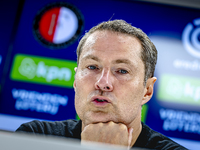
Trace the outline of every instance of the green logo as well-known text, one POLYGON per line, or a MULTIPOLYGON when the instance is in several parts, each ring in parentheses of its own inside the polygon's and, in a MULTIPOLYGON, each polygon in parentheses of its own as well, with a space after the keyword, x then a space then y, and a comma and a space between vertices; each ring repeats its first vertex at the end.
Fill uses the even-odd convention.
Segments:
POLYGON ((11 74, 11 79, 19 81, 22 81, 35 83, 44 84, 56 86, 69 87, 73 87, 74 75, 74 69, 77 65, 76 66, 76 62, 63 60, 59 59, 49 58, 19 54, 15 56, 13 63, 11 74))
POLYGON ((184 104, 199 105, 200 105, 200 79, 196 78, 186 77, 171 75, 164 75, 160 77, 159 88, 157 96, 159 100, 163 101, 180 103, 184 104))

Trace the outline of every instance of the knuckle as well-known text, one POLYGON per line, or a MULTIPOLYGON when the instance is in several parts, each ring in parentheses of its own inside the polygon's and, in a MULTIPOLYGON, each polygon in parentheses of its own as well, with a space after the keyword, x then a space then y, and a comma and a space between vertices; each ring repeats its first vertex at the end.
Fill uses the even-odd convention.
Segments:
POLYGON ((101 122, 97 124, 99 127, 103 127, 105 125, 101 122))
POLYGON ((92 124, 88 124, 90 125, 85 126, 83 131, 91 131, 93 129, 93 125, 92 124))
POLYGON ((112 121, 108 122, 108 125, 112 125, 116 124, 112 121))
POLYGON ((119 126, 120 130, 124 131, 128 131, 126 125, 122 124, 119 124, 119 126))
POLYGON ((92 127, 92 124, 88 124, 88 125, 84 127, 87 129, 92 127))

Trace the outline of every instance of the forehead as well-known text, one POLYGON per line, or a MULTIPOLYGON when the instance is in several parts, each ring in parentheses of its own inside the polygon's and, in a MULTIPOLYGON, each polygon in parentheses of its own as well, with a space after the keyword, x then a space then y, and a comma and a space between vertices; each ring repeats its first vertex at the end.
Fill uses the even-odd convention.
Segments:
MULTIPOLYGON (((140 49, 141 44, 140 43, 140 39, 139 41, 136 37, 123 33, 116 32, 107 30, 102 30, 104 31, 96 31, 89 36, 86 41, 84 45, 84 47, 87 46, 93 46, 95 44, 102 44, 101 42, 109 40, 109 41, 113 41, 113 40, 118 43, 125 43, 123 44, 129 43, 129 46, 131 46, 130 43, 133 43, 135 48, 135 46, 139 46, 138 48, 140 49)), ((111 42, 110 44, 112 44, 111 42)))
POLYGON ((84 45, 82 51, 80 58, 81 59, 87 56, 87 55, 96 54, 99 56, 97 57, 107 57, 107 59, 109 55, 109 59, 117 59, 118 57, 122 57, 133 60, 141 61, 141 49, 142 49, 140 41, 137 38, 126 34, 120 33, 105 30, 103 31, 96 31, 89 36, 84 45))

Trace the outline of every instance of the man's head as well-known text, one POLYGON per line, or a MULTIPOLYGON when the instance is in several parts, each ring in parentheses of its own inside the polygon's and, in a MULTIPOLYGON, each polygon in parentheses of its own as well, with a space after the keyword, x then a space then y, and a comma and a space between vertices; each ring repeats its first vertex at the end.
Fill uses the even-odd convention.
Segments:
POLYGON ((74 83, 75 95, 75 106, 77 113, 82 121, 83 127, 89 124, 112 121, 116 123, 123 123, 128 127, 140 125, 141 113, 141 106, 149 101, 153 93, 153 86, 156 79, 153 75, 156 61, 156 49, 145 34, 140 30, 131 26, 123 21, 111 21, 103 23, 91 29, 81 40, 77 50, 78 60, 78 66, 76 69, 76 74, 74 83), (145 83, 144 81, 145 73, 147 77, 145 83), (151 69, 146 69, 149 65, 151 69))
POLYGON ((123 20, 115 20, 113 21, 109 21, 101 23, 89 30, 83 37, 79 43, 77 50, 77 62, 79 65, 79 59, 82 51, 83 45, 84 47, 85 42, 90 35, 96 31, 101 31, 106 30, 115 32, 129 35, 135 37, 140 41, 142 46, 141 53, 141 58, 145 66, 145 70, 144 83, 145 86, 147 79, 154 76, 155 66, 157 62, 157 49, 148 37, 141 29, 134 27, 123 20))

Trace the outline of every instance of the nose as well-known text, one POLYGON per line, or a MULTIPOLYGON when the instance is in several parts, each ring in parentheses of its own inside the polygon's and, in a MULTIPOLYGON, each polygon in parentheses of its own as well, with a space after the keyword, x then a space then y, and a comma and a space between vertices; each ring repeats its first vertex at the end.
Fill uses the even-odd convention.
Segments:
POLYGON ((96 83, 95 84, 95 88, 98 89, 102 90, 103 91, 112 91, 113 89, 112 80, 111 73, 112 72, 103 70, 101 73, 100 77, 98 78, 96 83))

